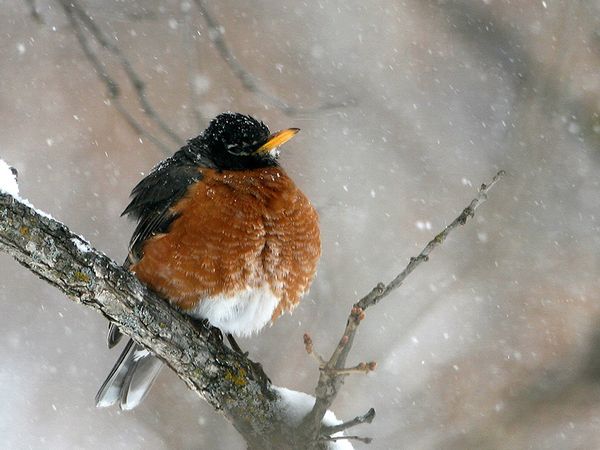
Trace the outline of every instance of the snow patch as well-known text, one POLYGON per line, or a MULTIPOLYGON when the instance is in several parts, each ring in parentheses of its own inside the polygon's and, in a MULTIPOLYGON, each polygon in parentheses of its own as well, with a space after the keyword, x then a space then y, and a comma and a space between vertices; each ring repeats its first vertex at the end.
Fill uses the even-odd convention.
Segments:
POLYGON ((71 240, 75 245, 79 251, 83 253, 87 253, 91 251, 91 248, 88 242, 83 238, 80 236, 75 237, 71 238, 71 240))
POLYGON ((35 210, 40 215, 49 219, 56 220, 49 214, 36 208, 26 199, 20 197, 18 185, 15 174, 12 171, 10 166, 0 158, 0 192, 4 192, 10 195, 23 204, 35 210))
MULTIPOLYGON (((289 423, 294 426, 299 425, 304 417, 311 411, 315 401, 315 397, 302 392, 295 391, 282 387, 273 386, 273 389, 279 394, 278 407, 283 418, 289 423)), ((349 440, 340 440, 329 443, 329 450, 353 450, 354 448, 349 440)), ((327 411, 323 419, 322 423, 327 426, 339 425, 343 422, 338 420, 332 411, 327 411)), ((343 431, 332 435, 335 437, 343 436, 343 431)))
POLYGON ((19 191, 17 182, 16 177, 11 168, 6 162, 0 159, 0 191, 4 192, 18 199, 19 191))

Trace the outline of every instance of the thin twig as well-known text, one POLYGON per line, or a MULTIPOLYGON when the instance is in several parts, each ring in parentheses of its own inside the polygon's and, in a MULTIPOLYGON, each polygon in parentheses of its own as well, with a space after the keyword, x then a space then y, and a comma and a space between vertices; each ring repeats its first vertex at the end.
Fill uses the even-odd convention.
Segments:
POLYGON ((178 145, 182 145, 186 142, 173 131, 151 105, 146 96, 145 83, 137 73, 129 60, 124 54, 119 47, 107 38, 99 27, 93 20, 89 14, 74 0, 61 0, 68 3, 79 19, 83 22, 90 32, 101 46, 117 57, 128 78, 136 93, 139 102, 144 113, 159 126, 159 127, 172 141, 178 145))
POLYGON ((353 435, 346 435, 342 436, 337 436, 335 437, 331 436, 327 436, 319 438, 319 441, 327 441, 334 442, 340 440, 355 440, 366 444, 370 444, 373 440, 372 438, 353 435))
POLYGON ((353 332, 361 321, 366 317, 363 309, 355 305, 352 309, 350 315, 347 328, 327 364, 327 368, 341 368, 342 366, 338 365, 344 351, 350 344, 351 346, 350 340, 353 336, 353 332))
POLYGON ((473 217, 476 209, 487 200, 487 195, 489 191, 506 173, 501 169, 493 178, 489 184, 482 184, 479 189, 478 196, 472 200, 470 204, 465 208, 457 218, 433 238, 416 257, 411 258, 409 263, 404 270, 393 279, 382 291, 375 289, 356 304, 364 310, 376 304, 394 290, 398 288, 412 271, 422 263, 428 261, 430 253, 437 247, 443 243, 451 231, 458 227, 465 224, 469 218, 473 217))
POLYGON ((351 349, 358 327, 365 316, 364 311, 377 303, 391 292, 401 286, 406 277, 424 262, 428 261, 430 253, 437 247, 442 244, 451 231, 464 224, 474 215, 476 209, 487 200, 487 195, 489 191, 506 172, 500 170, 493 178, 489 184, 482 184, 477 195, 453 222, 446 227, 431 240, 416 257, 411 258, 407 266, 388 284, 378 283, 369 293, 354 304, 348 318, 346 326, 341 339, 325 367, 321 372, 316 389, 316 400, 312 410, 303 421, 307 436, 318 436, 324 414, 329 408, 341 387, 345 373, 343 369, 348 355, 351 349), (341 370, 338 374, 334 369, 341 370))
POLYGON ((266 102, 279 109, 284 113, 291 116, 303 113, 312 113, 332 109, 348 106, 356 103, 354 99, 347 99, 340 101, 336 101, 326 102, 314 108, 296 108, 292 106, 287 102, 279 97, 267 91, 249 71, 241 64, 234 54, 224 37, 223 32, 223 28, 209 10, 203 0, 194 0, 204 19, 209 29, 209 36, 219 54, 245 89, 260 97, 266 102))
POLYGON ((375 370, 377 366, 377 363, 373 361, 369 362, 362 362, 353 367, 345 368, 331 368, 323 367, 321 370, 329 372, 331 374, 338 376, 343 376, 357 374, 366 374, 375 370))
POLYGON ((326 364, 327 362, 319 353, 314 350, 313 343, 311 336, 307 333, 305 333, 303 338, 305 347, 307 353, 315 358, 319 365, 319 368, 323 368, 326 364))
POLYGON ((147 139, 160 149, 167 156, 173 153, 169 147, 148 131, 129 113, 120 100, 120 88, 116 80, 109 75, 100 61, 91 48, 80 24, 74 15, 71 4, 66 0, 61 0, 60 2, 71 27, 84 54, 94 69, 101 82, 106 86, 108 96, 110 101, 125 120, 134 130, 139 135, 147 139))
POLYGON ((368 412, 361 416, 358 416, 351 420, 338 425, 330 426, 322 426, 321 431, 322 435, 327 436, 340 432, 361 424, 366 423, 370 424, 374 419, 376 415, 375 409, 371 408, 368 412))

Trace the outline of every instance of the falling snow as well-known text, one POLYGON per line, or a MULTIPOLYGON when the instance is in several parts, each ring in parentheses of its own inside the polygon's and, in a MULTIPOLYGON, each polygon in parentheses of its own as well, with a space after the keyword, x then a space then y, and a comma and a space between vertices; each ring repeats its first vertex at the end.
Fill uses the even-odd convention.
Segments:
MULTIPOLYGON (((0 19, 4 48, 0 89, 0 189, 29 205, 21 196, 50 211, 83 236, 67 243, 83 253, 92 250, 86 238, 121 262, 134 225, 120 216, 132 187, 156 164, 202 130, 214 115, 229 110, 253 114, 275 130, 298 126, 303 131, 281 151, 281 164, 319 210, 322 233, 322 258, 312 291, 293 313, 241 345, 280 383, 312 393, 319 370, 300 342, 303 332, 311 332, 318 350, 327 356, 338 342, 349 307, 380 281, 389 282, 423 246, 456 217, 498 169, 508 171, 475 216, 449 238, 392 293, 369 311, 360 328, 349 364, 375 359, 380 365, 373 374, 348 378, 332 409, 344 421, 375 407, 378 415, 373 423, 349 430, 353 434, 375 438, 371 448, 477 448, 597 448, 596 410, 581 398, 594 398, 596 346, 598 341, 600 274, 600 84, 599 2, 482 0, 478 1, 278 2, 112 2, 110 8, 94 0, 76 3, 87 9, 93 22, 77 18, 99 66, 88 60, 63 10, 50 2, 3 2, 0 19), (100 78, 107 74, 119 84, 118 95, 100 78), (216 24, 216 32, 197 7, 203 3, 216 24), (93 23, 107 40, 99 43, 90 28, 93 23), (136 70, 140 82, 127 79, 128 69, 136 70), (32 3, 41 16, 39 24, 31 13, 32 3), (19 186, 8 166, 19 170, 19 186)), ((3 314, 0 418, 3 448, 198 448, 246 448, 236 431, 166 370, 140 410, 132 414, 93 409, 93 395, 116 355, 104 346, 105 321, 93 311, 72 303, 3 254, 0 287, 3 314)), ((302 399, 289 400, 297 418, 310 404, 312 397, 298 393, 302 399)))
POLYGON ((428 221, 417 221, 415 224, 416 228, 420 230, 432 230, 432 224, 428 221))
POLYGON ((70 239, 76 246, 79 251, 83 253, 91 252, 91 248, 89 244, 85 239, 80 236, 76 237, 70 239))

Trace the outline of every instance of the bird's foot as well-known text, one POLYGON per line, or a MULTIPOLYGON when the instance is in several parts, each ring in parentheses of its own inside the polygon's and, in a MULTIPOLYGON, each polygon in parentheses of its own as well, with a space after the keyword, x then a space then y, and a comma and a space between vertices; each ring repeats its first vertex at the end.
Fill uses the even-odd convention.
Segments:
POLYGON ((192 318, 192 320, 198 329, 203 330, 208 330, 209 334, 210 334, 211 338, 219 342, 223 342, 223 334, 220 329, 211 325, 207 319, 202 319, 192 318))
POLYGON ((236 341, 231 333, 227 333, 226 337, 232 349, 236 352, 242 355, 247 358, 249 354, 249 352, 243 352, 236 341))
POLYGON ((232 334, 228 333, 226 336, 230 345, 233 350, 241 355, 245 358, 247 358, 251 368, 254 374, 263 388, 263 390, 268 390, 268 386, 271 384, 271 381, 264 371, 262 364, 253 361, 248 358, 249 352, 244 352, 239 346, 232 334))
POLYGON ((249 360, 250 365, 261 386, 266 389, 272 383, 270 379, 266 374, 261 363, 256 362, 249 360))

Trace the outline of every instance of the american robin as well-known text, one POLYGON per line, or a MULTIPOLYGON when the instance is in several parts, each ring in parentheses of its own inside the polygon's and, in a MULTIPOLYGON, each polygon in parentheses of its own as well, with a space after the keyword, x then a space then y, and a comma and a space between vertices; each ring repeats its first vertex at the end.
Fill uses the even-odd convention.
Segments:
MULTIPOLYGON (((249 336, 297 305, 313 279, 320 254, 320 240, 317 213, 311 204, 278 163, 278 148, 300 130, 291 128, 271 134, 266 126, 252 117, 236 113, 223 113, 211 121, 207 129, 170 157, 159 164, 132 191, 132 200, 123 213, 137 220, 125 265, 143 282, 175 306, 194 318, 204 319, 228 335, 249 336)), ((160 371, 163 362, 131 339, 96 396, 96 406, 103 407, 119 402, 121 409, 132 409, 142 401, 160 371)), ((114 346, 122 336, 117 327, 110 324, 108 339, 109 347, 114 346)))

